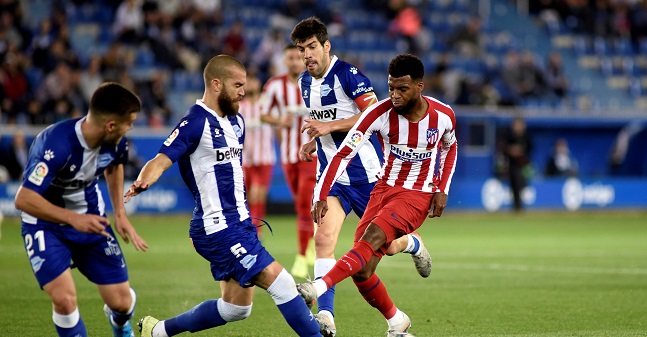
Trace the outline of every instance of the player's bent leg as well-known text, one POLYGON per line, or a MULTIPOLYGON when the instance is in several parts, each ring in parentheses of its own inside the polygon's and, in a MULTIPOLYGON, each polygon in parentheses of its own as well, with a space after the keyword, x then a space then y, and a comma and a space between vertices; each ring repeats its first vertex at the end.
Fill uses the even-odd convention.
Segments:
POLYGON ((419 275, 425 278, 430 275, 432 268, 432 260, 430 254, 426 248, 419 233, 413 231, 413 233, 403 236, 391 242, 386 252, 387 255, 391 256, 398 253, 409 253, 411 256, 417 271, 419 275))
POLYGON ((69 268, 53 280, 43 286, 43 290, 48 294, 53 304, 53 314, 52 318, 59 337, 74 337, 78 336, 87 337, 87 331, 83 321, 80 316, 77 306, 77 302, 76 291, 70 269, 69 268))
POLYGON ((135 337, 130 320, 134 313, 136 302, 136 294, 127 281, 122 283, 109 285, 98 285, 99 292, 105 303, 103 309, 105 314, 112 329, 114 337, 135 337))
MULTIPOLYGON (((346 217, 346 213, 337 197, 328 197, 327 200, 329 209, 326 215, 322 220, 322 224, 315 226, 315 233, 314 237, 315 243, 315 251, 316 257, 314 265, 314 273, 315 279, 319 279, 328 273, 334 266, 336 262, 334 252, 341 228, 346 217)), ((318 298, 318 312, 324 315, 319 318, 326 318, 328 325, 332 326, 331 330, 335 330, 334 319, 334 305, 335 287, 333 286, 318 298)))
POLYGON ((299 295, 293 278, 278 262, 274 261, 260 273, 253 278, 252 282, 258 286, 266 290, 271 296, 286 321, 295 332, 300 336, 322 336, 319 332, 319 325, 306 305, 299 295))

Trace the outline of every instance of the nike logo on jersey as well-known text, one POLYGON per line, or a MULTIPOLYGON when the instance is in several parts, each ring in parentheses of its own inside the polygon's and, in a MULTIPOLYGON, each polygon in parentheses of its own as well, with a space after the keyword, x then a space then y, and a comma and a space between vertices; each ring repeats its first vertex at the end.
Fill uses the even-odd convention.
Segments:
POLYGON ((317 110, 311 110, 310 113, 310 117, 313 119, 329 119, 336 120, 337 108, 332 108, 334 109, 328 109, 319 111, 317 110))

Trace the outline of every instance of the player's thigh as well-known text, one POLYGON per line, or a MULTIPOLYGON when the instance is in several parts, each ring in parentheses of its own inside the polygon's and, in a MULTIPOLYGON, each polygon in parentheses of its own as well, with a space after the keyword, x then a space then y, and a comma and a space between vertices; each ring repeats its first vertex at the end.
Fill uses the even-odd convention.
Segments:
POLYGON ((254 287, 243 287, 236 281, 232 279, 226 281, 220 281, 221 295, 222 299, 226 302, 232 304, 240 306, 247 306, 251 305, 253 300, 254 294, 254 287))
POLYGON ((72 313, 77 307, 77 298, 75 286, 71 271, 68 267, 64 272, 60 274, 54 279, 43 286, 43 290, 47 293, 53 303, 54 309, 56 312, 64 315, 72 313))
POLYGON ((130 288, 129 282, 123 282, 118 284, 96 285, 100 295, 105 303, 111 308, 120 311, 126 311, 130 308, 132 299, 131 297, 130 288))
POLYGON ((41 288, 53 281, 59 276, 69 269, 72 256, 71 250, 64 238, 63 232, 61 227, 49 228, 45 226, 26 224, 22 223, 22 229, 23 243, 34 274, 41 288))

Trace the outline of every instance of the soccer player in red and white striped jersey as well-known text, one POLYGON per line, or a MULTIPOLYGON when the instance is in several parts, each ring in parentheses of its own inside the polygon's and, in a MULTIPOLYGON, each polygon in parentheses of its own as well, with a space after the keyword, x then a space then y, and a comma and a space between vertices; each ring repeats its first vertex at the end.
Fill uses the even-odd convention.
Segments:
POLYGON ((299 156, 299 150, 303 144, 307 143, 312 139, 309 135, 300 132, 306 111, 297 82, 299 75, 305 70, 305 66, 301 60, 295 45, 288 45, 284 50, 284 61, 288 69, 287 73, 270 78, 264 87, 262 99, 263 103, 261 121, 277 126, 280 143, 280 155, 286 181, 294 199, 297 218, 298 244, 298 253, 291 271, 292 275, 304 278, 308 276, 308 265, 311 264, 305 256, 310 241, 314 233, 314 226, 310 212, 311 208, 312 192, 316 183, 316 174, 317 166, 316 161, 300 161, 299 156))
POLYGON ((239 112, 245 119, 245 145, 243 149, 243 159, 242 163, 248 204, 253 223, 261 235, 260 219, 264 218, 266 214, 266 203, 268 190, 271 182, 273 167, 276 161, 276 156, 274 146, 274 132, 272 126, 261 121, 261 113, 262 109, 260 99, 261 84, 258 78, 248 75, 245 87, 245 96, 239 105, 239 112))
POLYGON ((365 111, 349 133, 317 184, 314 194, 313 217, 318 224, 325 215, 328 209, 326 198, 331 187, 360 148, 374 132, 381 136, 384 145, 385 161, 378 181, 372 193, 367 208, 356 229, 355 244, 351 250, 338 260, 332 270, 320 279, 297 286, 306 302, 316 298, 347 277, 351 276, 364 298, 384 315, 389 326, 387 336, 405 336, 411 324, 410 319, 394 305, 383 284, 374 272, 375 268, 393 240, 414 231, 421 226, 427 216, 431 218, 441 216, 446 204, 447 195, 456 164, 457 146, 455 135, 455 116, 451 107, 433 98, 422 95, 424 66, 418 57, 406 53, 393 59, 389 66, 389 88, 390 98, 379 102, 365 111), (438 176, 434 175, 438 156, 438 176))

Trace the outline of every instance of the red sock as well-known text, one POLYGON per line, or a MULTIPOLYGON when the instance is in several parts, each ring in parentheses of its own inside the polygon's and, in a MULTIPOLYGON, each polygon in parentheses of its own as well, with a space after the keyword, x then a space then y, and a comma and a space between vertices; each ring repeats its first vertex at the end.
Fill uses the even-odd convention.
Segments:
POLYGON ((314 233, 314 228, 311 217, 306 218, 308 219, 300 219, 298 223, 298 233, 299 255, 305 255, 307 250, 309 241, 313 237, 314 233))
POLYGON ((376 274, 372 274, 366 281, 360 282, 354 282, 360 293, 369 304, 380 311, 387 320, 391 318, 396 314, 397 309, 390 297, 384 285, 376 274))
POLYGON ((337 284, 346 278, 353 275, 362 269, 362 268, 373 255, 374 251, 371 245, 366 240, 359 240, 350 251, 340 258, 329 272, 324 276, 322 278, 329 288, 337 284))
POLYGON ((266 203, 264 202, 260 202, 256 204, 256 212, 257 216, 255 216, 259 219, 265 219, 266 215, 266 203))

